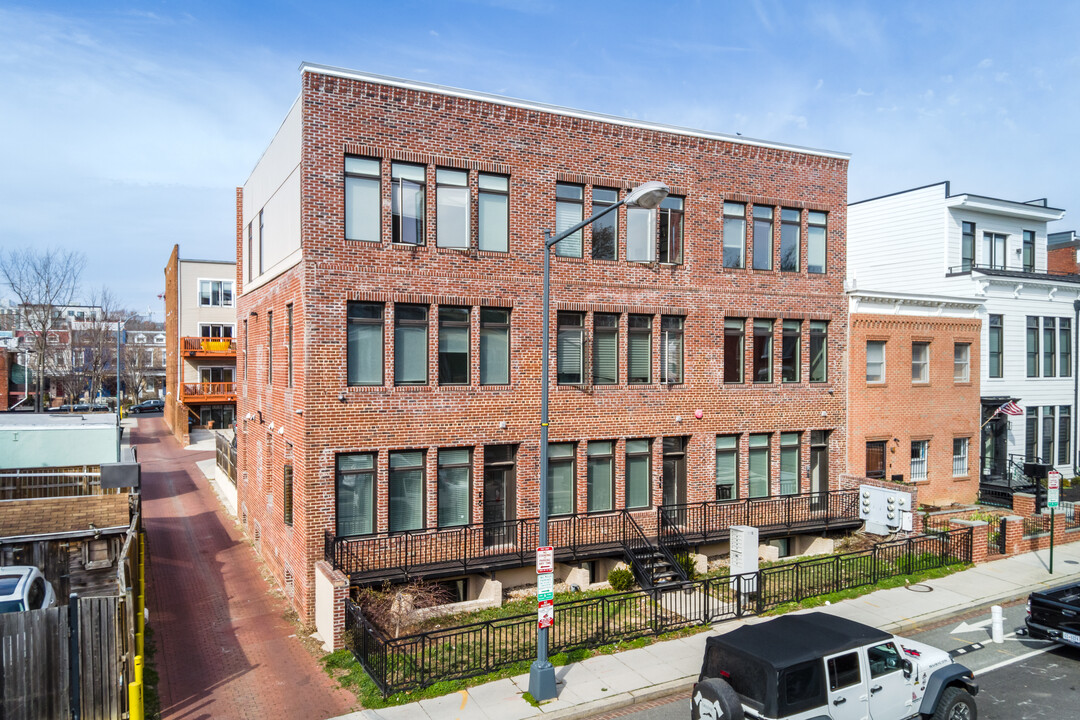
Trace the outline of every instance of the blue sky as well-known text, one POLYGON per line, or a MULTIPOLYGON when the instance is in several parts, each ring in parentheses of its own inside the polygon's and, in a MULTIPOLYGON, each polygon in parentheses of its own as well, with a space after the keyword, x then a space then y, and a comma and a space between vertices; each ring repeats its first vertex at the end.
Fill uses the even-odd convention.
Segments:
POLYGON ((1071 213, 1052 230, 1080 227, 1080 191, 1076 184, 1080 90, 1080 4, 983 2, 743 2, 603 3, 520 0, 369 3, 272 2, 0 3, 0 247, 57 246, 86 252, 85 292, 107 284, 127 306, 162 317, 163 267, 175 242, 185 257, 223 259, 234 254, 234 197, 299 91, 298 63, 305 60, 643 119, 851 153, 849 197, 854 200, 948 179, 955 190, 1020 200, 1042 197, 1071 213))

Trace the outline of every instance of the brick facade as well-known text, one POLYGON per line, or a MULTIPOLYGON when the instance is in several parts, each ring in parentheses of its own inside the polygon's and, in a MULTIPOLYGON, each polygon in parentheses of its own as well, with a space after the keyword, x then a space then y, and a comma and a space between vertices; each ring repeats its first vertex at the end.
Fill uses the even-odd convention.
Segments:
MULTIPOLYGON (((555 182, 568 181, 584 185, 584 215, 588 217, 592 187, 627 189, 649 179, 663 180, 685 199, 684 263, 677 265, 626 262, 626 208, 619 210, 619 260, 591 260, 591 232, 584 230, 582 258, 552 258, 552 337, 557 310, 583 311, 589 329, 596 311, 619 314, 619 384, 604 386, 561 386, 551 371, 550 441, 576 444, 576 511, 586 512, 587 441, 615 440, 614 508, 624 508, 625 439, 652 438, 652 504, 661 503, 662 437, 687 437, 685 501, 714 500, 716 435, 739 434, 739 496, 747 495, 748 433, 770 433, 771 494, 779 493, 780 432, 800 432, 799 487, 809 489, 810 430, 828 431, 828 476, 834 486, 846 463, 844 359, 848 317, 844 293, 847 158, 584 118, 307 71, 302 74, 301 263, 239 294, 239 349, 238 438, 241 515, 263 556, 304 618, 312 615, 315 562, 323 556, 323 533, 335 531, 335 456, 347 452, 377 452, 375 531, 387 531, 388 451, 424 450, 425 526, 437 526, 437 448, 472 447, 471 522, 483 521, 484 446, 516 444, 516 518, 534 517, 537 511, 542 261, 542 229, 555 226, 555 182), (790 272, 724 268, 721 255, 724 200, 773 206, 773 268, 780 267, 780 208, 800 210, 800 271, 790 272), (352 388, 346 378, 346 304, 350 299, 383 303, 384 385, 352 388), (724 318, 773 319, 772 383, 723 383, 724 318), (381 159, 382 242, 344 240, 344 155, 381 159), (391 244, 391 163, 395 159, 427 165, 427 238, 422 247, 391 244), (469 251, 435 247, 435 167, 468 169, 472 230, 469 251), (401 302, 428 305, 428 385, 394 386, 394 307, 401 302), (510 175, 509 253, 476 250, 477 171, 510 175), (438 306, 470 306, 470 385, 438 385, 438 306), (479 307, 511 308, 510 382, 506 385, 479 385, 479 307), (652 315, 652 384, 627 385, 627 314, 652 315), (685 317, 683 384, 660 384, 659 348, 661 315, 685 317), (802 320, 800 382, 780 383, 782 320, 802 320), (806 271, 808 213, 810 209, 828 212, 826 274, 806 271), (828 321, 828 381, 809 383, 809 320, 828 321), (284 464, 293 470, 293 524, 283 522, 284 464), (293 312, 293 387, 286 387, 287 305, 293 312), (273 313, 274 382, 268 382, 268 318, 273 313)), ((743 357, 749 381, 754 355, 750 322, 743 357)), ((238 235, 238 287, 244 264, 238 235)), ((259 208, 237 222, 239 233, 259 208)))
POLYGON ((175 244, 164 271, 165 277, 165 318, 164 323, 166 339, 165 380, 166 385, 165 402, 163 416, 167 426, 181 445, 188 445, 187 409, 179 399, 178 384, 180 380, 179 369, 180 365, 179 352, 179 290, 178 286, 179 268, 179 246, 175 244))
POLYGON ((1065 247, 1049 248, 1047 253, 1048 263, 1048 272, 1055 274, 1077 274, 1080 270, 1077 261, 1077 254, 1080 250, 1074 246, 1063 246, 1065 247))

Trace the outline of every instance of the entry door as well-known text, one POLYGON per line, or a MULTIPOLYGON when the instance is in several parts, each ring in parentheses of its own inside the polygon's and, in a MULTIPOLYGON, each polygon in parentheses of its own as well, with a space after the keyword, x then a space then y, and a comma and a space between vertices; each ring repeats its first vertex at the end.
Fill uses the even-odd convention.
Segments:
POLYGON ((515 471, 515 448, 511 446, 490 446, 485 448, 485 460, 483 498, 484 547, 490 547, 513 544, 516 539, 516 529, 513 521, 515 516, 514 493, 515 471))
POLYGON ((685 503, 686 491, 686 437, 664 437, 663 442, 662 497, 662 505, 679 505, 685 503))
POLYGON ((829 488, 829 462, 828 431, 811 431, 810 460, 810 490, 814 509, 827 509, 828 499, 825 494, 829 488))
POLYGON ((1008 422, 1006 416, 999 414, 988 421, 997 407, 983 406, 984 424, 982 431, 982 451, 981 455, 982 475, 983 482, 1004 482, 1006 478, 1007 440, 1007 432, 1008 422))
POLYGON ((868 713, 868 698, 865 685, 862 681, 863 674, 858 651, 854 651, 831 656, 825 658, 827 673, 828 688, 829 716, 832 720, 865 720, 868 713))

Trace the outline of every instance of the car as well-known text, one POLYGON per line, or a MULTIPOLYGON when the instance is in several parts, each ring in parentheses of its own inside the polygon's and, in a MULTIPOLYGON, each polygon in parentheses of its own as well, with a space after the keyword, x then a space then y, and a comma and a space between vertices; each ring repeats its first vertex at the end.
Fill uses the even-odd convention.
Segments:
POLYGON ((708 638, 701 673, 691 695, 692 720, 740 720, 750 718, 765 720, 842 720, 871 717, 875 720, 907 720, 915 717, 936 720, 978 720, 974 697, 979 691, 971 670, 953 661, 947 652, 866 625, 825 613, 815 612, 784 616, 708 638))
POLYGON ((47 582, 39 569, 32 566, 9 566, 0 568, 0 613, 17 612, 52 607, 56 605, 56 597, 51 584, 47 582))
POLYGON ((164 410, 164 402, 159 399, 152 399, 140 403, 129 408, 128 412, 131 413, 158 412, 164 410))

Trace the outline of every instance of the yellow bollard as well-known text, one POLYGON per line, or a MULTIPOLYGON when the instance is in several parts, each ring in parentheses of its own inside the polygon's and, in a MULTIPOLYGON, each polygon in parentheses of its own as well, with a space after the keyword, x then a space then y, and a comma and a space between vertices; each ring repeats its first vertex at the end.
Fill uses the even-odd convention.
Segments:
POLYGON ((143 685, 139 682, 129 683, 129 720, 144 720, 143 695, 143 685))
POLYGON ((143 657, 140 655, 136 655, 134 659, 134 668, 135 682, 141 686, 143 682, 143 657))

